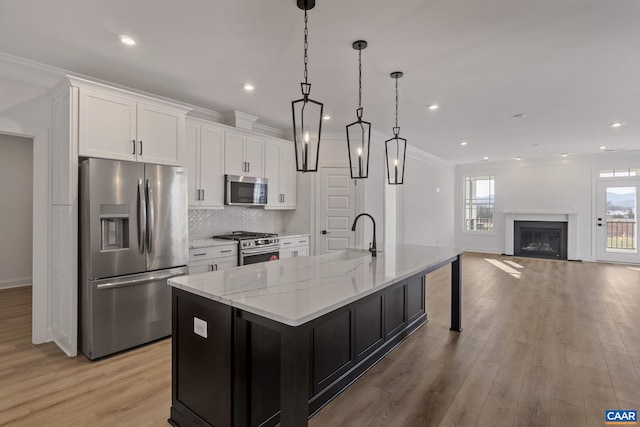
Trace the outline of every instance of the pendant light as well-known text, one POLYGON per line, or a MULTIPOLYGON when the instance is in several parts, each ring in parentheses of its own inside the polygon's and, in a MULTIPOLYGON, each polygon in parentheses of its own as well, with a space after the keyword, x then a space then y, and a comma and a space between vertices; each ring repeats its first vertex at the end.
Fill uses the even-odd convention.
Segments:
POLYGON ((352 44, 352 48, 358 50, 359 78, 358 107, 356 111, 357 117, 356 121, 346 126, 347 140, 351 179, 360 179, 369 177, 368 176, 370 145, 370 137, 371 123, 362 120, 363 111, 362 104, 362 62, 361 60, 362 52, 367 46, 367 42, 363 40, 358 40, 352 44))
POLYGON ((322 120, 323 104, 309 98, 311 85, 308 81, 308 72, 307 68, 308 62, 308 18, 307 11, 311 9, 315 6, 315 0, 297 0, 297 6, 304 11, 304 82, 301 82, 302 98, 292 102, 293 126, 294 141, 296 160, 296 168, 298 172, 317 172, 318 165, 322 120))
POLYGON ((405 164, 407 140, 399 136, 400 128, 398 125, 398 79, 404 76, 402 72, 397 71, 390 74, 391 78, 395 79, 395 126, 393 129, 394 136, 390 139, 385 141, 385 147, 388 182, 391 185, 398 185, 403 184, 405 164))

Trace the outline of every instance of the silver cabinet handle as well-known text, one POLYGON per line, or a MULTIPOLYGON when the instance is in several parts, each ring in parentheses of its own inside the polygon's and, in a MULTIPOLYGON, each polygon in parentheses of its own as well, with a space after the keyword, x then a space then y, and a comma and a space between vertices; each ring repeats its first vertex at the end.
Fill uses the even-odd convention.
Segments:
POLYGON ((293 243, 291 242, 284 242, 281 244, 285 245, 289 245, 293 243))
POLYGON ((247 162, 247 172, 250 172, 250 162, 247 162))
POLYGON ((214 263, 215 269, 214 271, 218 271, 218 266, 219 265, 215 264, 214 263))
POLYGON ((200 190, 198 189, 196 189, 196 201, 199 201, 200 199, 200 190))
POLYGON ((232 249, 228 249, 230 250, 223 250, 219 252, 221 253, 225 253, 232 252, 232 249))
POLYGON ((143 155, 143 143, 141 139, 139 142, 140 149, 139 152, 140 157, 141 156, 143 155))
POLYGON ((208 271, 214 271, 214 266, 210 264, 209 266, 208 264, 208 271))
POLYGON ((132 153, 130 154, 135 155, 136 153, 135 140, 132 140, 132 153))
POLYGON ((138 185, 138 235, 139 253, 144 255, 146 237, 147 219, 146 205, 145 190, 143 180, 139 178, 138 185))
POLYGON ((298 241, 298 243, 307 243, 307 241, 305 240, 302 240, 298 241))
POLYGON ((205 253, 201 253, 193 254, 193 256, 202 256, 206 255, 206 251, 205 253))
POLYGON ((205 200, 205 190, 201 190, 201 199, 199 200, 205 200))

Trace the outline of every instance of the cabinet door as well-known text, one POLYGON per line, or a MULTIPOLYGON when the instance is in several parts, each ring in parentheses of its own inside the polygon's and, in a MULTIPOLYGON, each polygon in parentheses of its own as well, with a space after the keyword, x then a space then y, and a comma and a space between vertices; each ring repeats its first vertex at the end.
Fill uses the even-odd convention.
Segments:
POLYGON ((276 142, 267 142, 265 146, 265 155, 264 159, 265 167, 265 176, 268 180, 268 189, 267 208, 279 208, 282 203, 282 192, 280 189, 280 143, 276 142))
POLYGON ((296 208, 296 181, 295 154, 293 144, 283 143, 281 145, 280 158, 280 178, 279 185, 280 191, 283 195, 282 207, 292 208, 296 208))
POLYGON ((309 256, 309 247, 307 246, 303 246, 295 248, 296 254, 296 256, 309 256))
POLYGON ((224 207, 224 138, 224 131, 203 125, 200 131, 200 181, 201 197, 200 206, 204 206, 212 208, 220 208, 224 207))
POLYGON ((189 269, 189 273, 190 275, 208 272, 213 271, 214 259, 207 259, 188 263, 189 269))
POLYGON ((241 176, 245 174, 244 144, 246 139, 244 136, 228 132, 225 135, 225 150, 224 154, 225 158, 224 169, 226 174, 241 176))
POLYGON ((245 160, 248 164, 248 170, 246 174, 247 175, 255 177, 264 177, 264 164, 263 166, 265 140, 251 137, 247 137, 245 144, 245 160))
POLYGON ((136 161, 138 146, 136 134, 136 102, 126 98, 85 89, 81 89, 79 99, 79 156, 106 158, 118 160, 136 161))
POLYGON ((169 109, 151 105, 139 103, 137 109, 138 160, 150 163, 179 166, 184 166, 184 114, 169 109))
POLYGON ((223 258, 219 258, 214 260, 214 265, 217 271, 218 270, 223 270, 228 268, 237 267, 238 263, 237 257, 225 257, 223 258))
POLYGON ((188 177, 187 185, 188 191, 188 205, 191 207, 200 205, 199 197, 200 183, 200 164, 199 160, 201 156, 199 152, 199 138, 200 128, 196 125, 186 125, 185 128, 186 162, 188 177))
POLYGON ((281 248, 279 252, 279 259, 291 258, 293 255, 293 253, 294 249, 290 248, 283 249, 281 248))

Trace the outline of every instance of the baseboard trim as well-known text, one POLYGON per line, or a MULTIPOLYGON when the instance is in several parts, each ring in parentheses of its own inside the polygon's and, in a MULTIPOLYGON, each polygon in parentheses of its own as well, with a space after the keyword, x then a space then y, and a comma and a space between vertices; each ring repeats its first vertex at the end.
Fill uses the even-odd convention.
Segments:
POLYGON ((19 287, 30 286, 32 285, 32 277, 23 277, 21 278, 17 278, 0 280, 0 289, 6 289, 19 287))

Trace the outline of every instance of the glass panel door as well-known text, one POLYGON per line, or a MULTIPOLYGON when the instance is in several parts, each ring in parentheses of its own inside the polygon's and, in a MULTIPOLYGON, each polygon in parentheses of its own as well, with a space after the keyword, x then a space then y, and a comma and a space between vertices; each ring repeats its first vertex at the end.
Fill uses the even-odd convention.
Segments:
POLYGON ((640 193, 640 185, 637 180, 614 180, 616 181, 598 182, 597 187, 597 213, 596 224, 597 246, 597 259, 604 261, 640 263, 640 257, 638 249, 638 234, 637 217, 638 197, 640 193))

